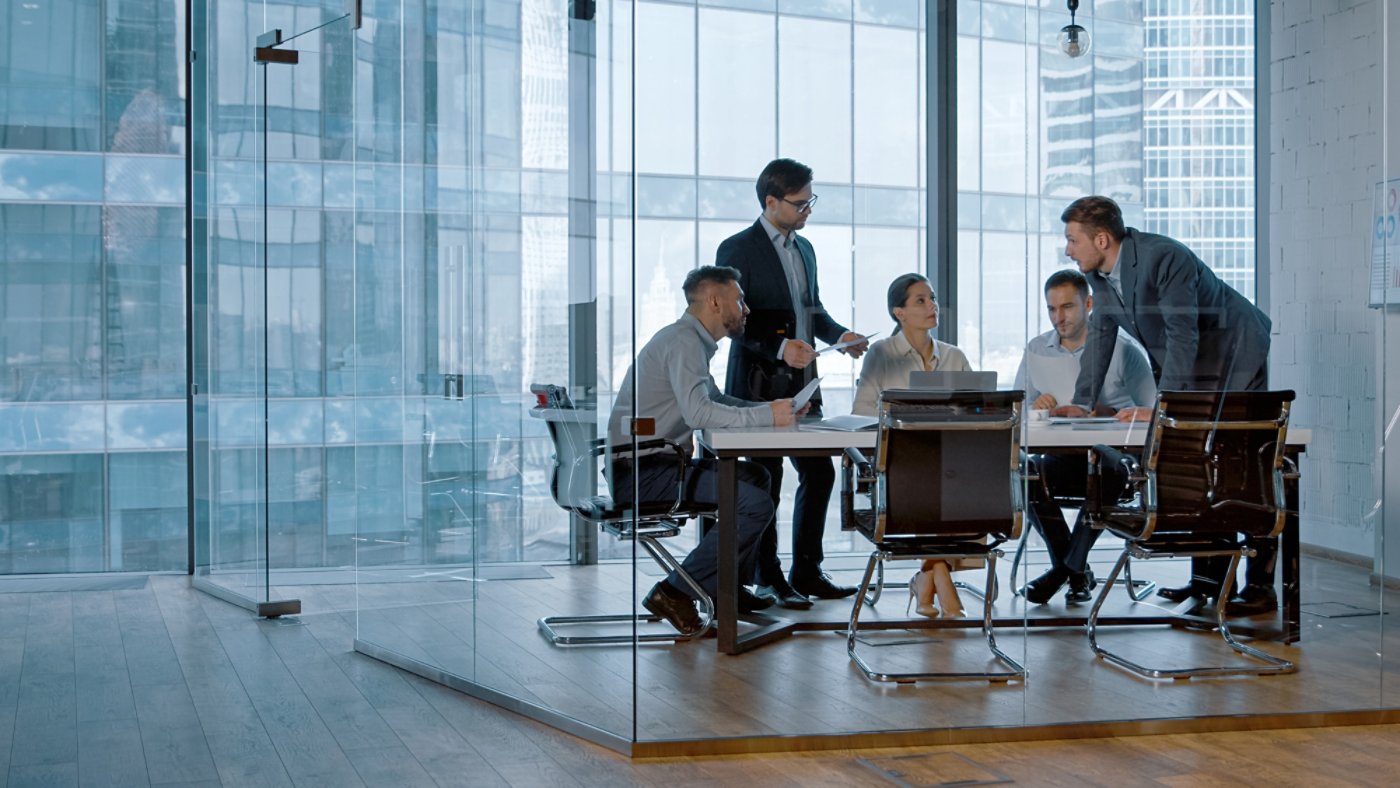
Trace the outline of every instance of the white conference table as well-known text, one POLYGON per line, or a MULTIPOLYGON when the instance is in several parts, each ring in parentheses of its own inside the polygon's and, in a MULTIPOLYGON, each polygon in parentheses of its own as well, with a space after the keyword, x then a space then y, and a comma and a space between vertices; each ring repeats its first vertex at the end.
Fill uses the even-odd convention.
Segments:
MULTIPOLYGON (((718 565, 716 610, 718 648, 721 653, 738 654, 800 631, 845 628, 850 616, 830 621, 794 621, 767 614, 745 616, 759 627, 741 635, 738 628, 737 591, 740 584, 737 568, 737 527, 734 508, 737 488, 736 461, 742 458, 760 456, 837 456, 849 448, 873 450, 877 437, 875 429, 851 432, 820 429, 807 423, 783 428, 729 428, 702 431, 701 443, 719 458, 718 565)), ((1031 453, 1070 453, 1100 444, 1124 448, 1138 448, 1144 444, 1148 423, 1064 425, 1030 421, 1022 430, 1022 446, 1031 453)), ((1282 586, 1280 620, 1274 627, 1230 626, 1233 632, 1270 637, 1289 644, 1300 639, 1298 513, 1297 480, 1286 483, 1288 515, 1280 546, 1282 586)), ((1101 616, 1100 624, 1129 624, 1170 623, 1193 619, 1189 616, 1133 617, 1120 620, 1101 616)), ((1310 429, 1289 428, 1287 453, 1295 459, 1311 439, 1310 429)), ((1030 626, 1065 626, 1083 623, 1087 617, 1040 617, 1023 619, 1030 626)), ((980 620, 963 622, 939 621, 919 625, 980 625, 980 620)))

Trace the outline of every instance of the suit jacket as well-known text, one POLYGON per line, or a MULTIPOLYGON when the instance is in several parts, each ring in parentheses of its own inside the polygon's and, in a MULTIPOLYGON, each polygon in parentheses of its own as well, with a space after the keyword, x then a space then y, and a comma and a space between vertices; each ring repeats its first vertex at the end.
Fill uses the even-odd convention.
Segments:
POLYGON ((1097 404, 1120 327, 1140 342, 1147 351, 1160 390, 1237 390, 1262 387, 1269 349, 1271 320, 1231 286, 1226 285, 1188 248, 1174 239, 1129 228, 1120 249, 1116 268, 1121 271, 1122 302, 1109 283, 1097 275, 1087 276, 1095 294, 1086 349, 1076 385, 1074 403, 1091 406, 1097 404))
MULTIPOLYGON (((787 278, 776 251, 761 222, 756 221, 751 227, 723 241, 716 254, 716 264, 734 267, 740 271, 740 280, 750 312, 744 335, 730 343, 725 393, 745 400, 769 401, 793 396, 816 375, 816 362, 803 369, 795 369, 778 358, 778 351, 784 339, 800 339, 814 345, 814 338, 833 345, 847 330, 828 315, 820 300, 815 255, 810 242, 798 235, 795 242, 804 263, 807 285, 806 304, 793 304, 787 278), (796 309, 807 309, 814 336, 796 337, 796 309)), ((819 391, 813 401, 820 402, 819 391)))

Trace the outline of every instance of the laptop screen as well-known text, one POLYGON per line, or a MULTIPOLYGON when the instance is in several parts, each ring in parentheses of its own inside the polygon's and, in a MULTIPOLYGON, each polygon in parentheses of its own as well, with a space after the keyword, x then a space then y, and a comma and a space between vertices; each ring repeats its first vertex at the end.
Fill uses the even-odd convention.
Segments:
POLYGON ((912 371, 910 375, 909 387, 915 389, 946 391, 962 390, 969 391, 995 391, 997 387, 997 373, 993 371, 912 371))

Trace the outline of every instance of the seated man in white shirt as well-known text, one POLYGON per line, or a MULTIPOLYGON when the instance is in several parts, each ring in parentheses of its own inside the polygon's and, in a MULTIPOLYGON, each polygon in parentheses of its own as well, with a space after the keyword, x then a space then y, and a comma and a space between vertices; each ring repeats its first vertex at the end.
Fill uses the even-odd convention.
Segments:
MULTIPOLYGON (((1067 499, 1082 498, 1086 475, 1085 461, 1037 454, 1031 458, 1041 480, 1030 482, 1029 520, 1046 541, 1052 568, 1025 586, 1024 594, 1029 603, 1045 604, 1068 582, 1067 602, 1076 603, 1088 601, 1095 582, 1086 560, 1099 532, 1077 519, 1072 535, 1060 507, 1067 499)), ((1015 387, 1026 391, 1025 399, 1032 409, 1055 411, 1071 404, 1088 333, 1089 312, 1094 308, 1086 278, 1076 270, 1066 269, 1049 276, 1044 289, 1048 314, 1055 328, 1030 340, 1017 373, 1015 387)), ((1121 331, 1104 382, 1101 402, 1115 409, 1126 407, 1154 407, 1156 396, 1154 378, 1145 350, 1121 331)))
MULTIPOLYGON (((633 441, 629 427, 633 418, 654 420, 655 435, 681 445, 692 457, 684 468, 685 501, 714 506, 718 501, 718 461, 693 458, 693 430, 706 428, 787 426, 806 413, 806 407, 795 412, 791 398, 755 403, 720 393, 708 369, 720 338, 741 336, 749 313, 736 269, 722 266, 706 266, 691 271, 682 286, 688 305, 680 319, 656 333, 637 354, 623 381, 608 422, 609 445, 623 448, 633 441)), ((773 516, 769 473, 755 462, 738 463, 736 505, 739 577, 752 577, 759 540, 773 516)), ((677 460, 663 448, 614 460, 609 477, 615 501, 671 502, 677 491, 677 460)), ((697 631, 702 624, 689 586, 673 573, 653 586, 642 605, 686 635, 697 631)), ((719 528, 711 528, 681 566, 711 598, 717 594, 719 528)), ((737 588, 741 612, 759 609, 771 604, 737 588)))

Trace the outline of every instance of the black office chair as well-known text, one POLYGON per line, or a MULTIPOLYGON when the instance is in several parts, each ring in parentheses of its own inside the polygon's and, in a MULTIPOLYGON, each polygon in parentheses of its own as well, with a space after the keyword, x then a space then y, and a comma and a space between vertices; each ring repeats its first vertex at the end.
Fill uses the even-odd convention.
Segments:
POLYGON ((605 439, 592 439, 596 429, 593 411, 576 410, 551 402, 548 406, 534 409, 530 415, 545 420, 555 451, 550 487, 553 500, 563 509, 591 523, 621 541, 636 540, 666 572, 675 572, 699 601, 702 625, 694 634, 672 633, 605 634, 565 635, 559 628, 583 625, 601 626, 637 623, 656 624, 661 620, 649 614, 614 614, 541 617, 537 623, 541 632, 556 646, 620 644, 638 642, 677 642, 702 637, 713 624, 714 603, 658 540, 677 535, 688 519, 715 515, 714 507, 687 506, 684 500, 683 473, 689 459, 681 445, 660 438, 636 443, 636 451, 665 449, 677 464, 676 498, 662 503, 643 503, 635 513, 631 507, 617 504, 610 495, 598 494, 598 459, 630 456, 635 446, 630 443, 609 448, 605 439))
POLYGON ((1234 640, 1224 615, 1240 559, 1254 555, 1247 537, 1275 538, 1283 529, 1286 517, 1284 483, 1298 474, 1284 452, 1292 391, 1226 392, 1161 392, 1141 460, 1106 446, 1091 449, 1086 509, 1094 524, 1126 539, 1125 547, 1092 607, 1086 631, 1094 654, 1138 674, 1153 678, 1188 678, 1201 675, 1267 674, 1294 672, 1294 664, 1234 640), (1229 556, 1229 569, 1214 608, 1216 629, 1233 650, 1266 664, 1215 667, 1150 668, 1099 646, 1096 629, 1099 612, 1117 577, 1135 559, 1182 557, 1229 556))
MULTIPOLYGON (((1068 506, 1083 509, 1085 499, 1072 495, 1064 495, 1062 490, 1051 490, 1045 473, 1041 470, 1040 460, 1041 454, 1028 454, 1029 484, 1038 486, 1040 496, 1063 507, 1068 506)), ((1011 562, 1008 582, 1015 596, 1024 596, 1026 584, 1018 584, 1018 575, 1021 567, 1030 563, 1026 556, 1030 535, 1034 528, 1024 529, 1011 562)), ((1125 568, 1125 582, 1135 601, 1142 601, 1152 594, 1158 586, 1154 581, 1133 579, 1130 565, 1125 568)), ((1036 491, 1027 489, 1027 509, 1033 507, 1036 491)))
POLYGON ((1024 514, 1018 404, 1025 394, 1020 391, 986 392, 891 389, 882 392, 878 407, 879 429, 873 462, 854 449, 848 449, 851 473, 868 466, 875 480, 871 492, 872 508, 852 512, 854 527, 875 544, 853 607, 847 635, 847 652, 854 664, 872 681, 909 683, 921 680, 982 679, 1001 681, 1024 677, 1026 669, 996 646, 991 608, 996 594, 996 559, 1003 555, 999 545, 1020 535, 1024 514), (876 670, 857 652, 861 609, 878 601, 882 587, 886 560, 985 560, 986 578, 982 596, 982 628, 993 656, 1010 669, 1005 671, 889 673, 876 670))

